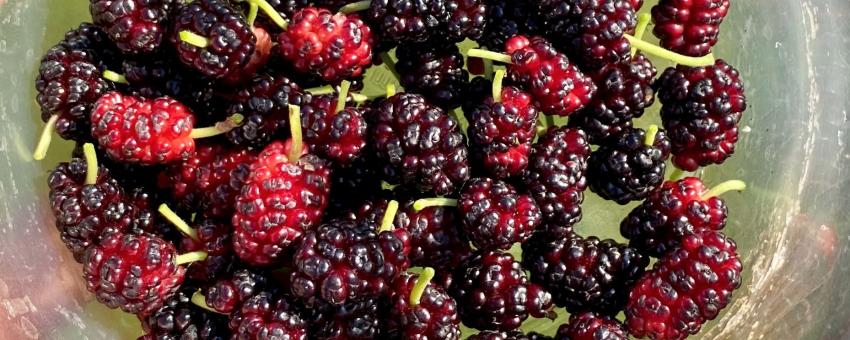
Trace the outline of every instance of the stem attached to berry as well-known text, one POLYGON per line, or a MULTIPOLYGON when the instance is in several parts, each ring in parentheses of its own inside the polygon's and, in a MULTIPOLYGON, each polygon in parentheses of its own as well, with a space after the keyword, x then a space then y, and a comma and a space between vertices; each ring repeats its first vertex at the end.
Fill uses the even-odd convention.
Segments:
POLYGON ((421 301, 422 296, 425 290, 435 275, 434 269, 430 267, 426 267, 420 274, 411 292, 409 302, 412 308, 418 306, 421 301))
POLYGON ((341 83, 336 106, 334 111, 334 115, 344 110, 351 84, 350 81, 345 80, 341 83))
POLYGON ((265 0, 247 0, 249 4, 254 4, 258 6, 272 21, 282 29, 286 30, 288 26, 288 22, 274 9, 274 7, 265 0))
POLYGON ((425 199, 420 199, 414 202, 413 206, 414 210, 418 212, 426 208, 431 207, 455 207, 459 204, 457 199, 441 198, 427 198, 425 199))
POLYGON ((656 136, 659 130, 658 126, 654 124, 652 124, 647 128, 645 136, 644 143, 646 146, 651 147, 653 146, 656 138, 656 136))
POLYGON ((340 8, 339 12, 341 13, 348 14, 363 11, 369 9, 371 4, 371 0, 367 0, 365 1, 360 1, 348 4, 340 8))
POLYGON ((494 68, 493 61, 489 59, 482 59, 483 63, 484 71, 484 75, 485 79, 493 79, 490 77, 494 77, 494 68))
POLYGON ((305 90, 305 92, 309 93, 315 96, 331 94, 335 92, 335 90, 333 86, 329 85, 325 85, 325 86, 310 88, 305 90))
POLYGON ((391 184, 385 181, 381 181, 381 186, 382 190, 389 190, 391 191, 395 189, 398 185, 399 184, 391 184))
POLYGON ((289 118, 291 137, 291 142, 290 151, 288 156, 290 163, 297 163, 303 152, 303 141, 301 121, 300 106, 293 105, 289 105, 289 118))
POLYGON ((641 40, 625 33, 624 36, 634 48, 638 49, 652 55, 669 60, 682 65, 693 67, 701 67, 713 65, 716 61, 712 53, 702 57, 695 57, 685 56, 641 40))
POLYGON ((512 58, 510 55, 502 53, 490 51, 482 49, 469 49, 468 52, 468 57, 475 57, 495 61, 504 63, 508 64, 512 64, 512 58))
POLYGON ((221 122, 215 124, 215 126, 202 128, 196 128, 191 131, 190 137, 194 139, 199 139, 212 137, 220 135, 228 132, 234 128, 240 125, 244 119, 244 116, 240 114, 233 114, 225 120, 221 122))
POLYGON ((396 93, 396 88, 394 84, 390 83, 386 85, 386 97, 389 98, 395 95, 396 93))
POLYGON ((158 209, 158 212, 167 220, 171 223, 182 233, 189 237, 195 241, 199 241, 198 232, 192 228, 181 218, 172 210, 165 204, 161 204, 158 209))
POLYGON ((732 191, 742 191, 746 189, 746 183, 740 180, 729 180, 718 185, 707 192, 701 196, 701 199, 706 200, 710 198, 719 196, 727 192, 732 191))
MULTIPOLYGON (((635 29, 635 33, 634 37, 641 40, 648 26, 651 21, 651 15, 647 13, 643 13, 638 15, 637 20, 637 24, 635 29)), ((637 51, 637 47, 632 47, 630 54, 634 57, 637 51)))
POLYGON ((668 180, 673 181, 677 181, 684 177, 685 173, 685 171, 679 168, 675 167, 673 167, 673 171, 670 173, 669 178, 668 180))
POLYGON ((210 307, 209 306, 206 302, 205 296, 200 292, 198 291, 194 293, 193 294, 190 301, 197 306, 208 311, 219 314, 224 314, 210 307))
POLYGON ((378 233, 389 231, 393 230, 393 222, 397 213, 399 207, 399 203, 395 200, 389 202, 381 221, 381 224, 379 228, 378 233))
POLYGON ((59 114, 53 114, 45 124, 36 147, 33 153, 33 158, 36 160, 43 160, 46 156, 49 146, 52 140, 53 133, 55 129, 55 124, 59 118, 59 114))
POLYGON ((111 81, 115 83, 128 84, 130 84, 129 83, 125 76, 123 75, 110 70, 104 70, 102 74, 103 78, 104 78, 111 81))
POLYGON ((250 3, 249 6, 249 11, 246 18, 247 21, 249 26, 253 27, 255 22, 258 15, 258 11, 259 7, 256 3, 250 3))
POLYGON ((204 251, 194 251, 196 252, 191 252, 179 255, 176 258, 176 264, 181 265, 194 262, 204 261, 208 257, 208 253, 204 251))
POLYGON ((502 99, 501 93, 502 95, 503 81, 506 73, 504 69, 500 69, 495 72, 493 82, 492 95, 495 103, 500 103, 502 99))
POLYGON ((195 46, 199 48, 205 48, 209 46, 210 42, 208 38, 202 36, 190 31, 186 30, 181 30, 178 35, 180 40, 189 44, 195 46))
POLYGON ((87 168, 86 170, 85 185, 92 185, 96 184, 98 175, 98 161, 96 152, 93 143, 86 143, 82 146, 87 168))
POLYGON ((382 61, 385 66, 397 80, 401 80, 400 74, 398 72, 396 68, 396 63, 393 59, 389 54, 389 52, 384 52, 379 54, 382 61))

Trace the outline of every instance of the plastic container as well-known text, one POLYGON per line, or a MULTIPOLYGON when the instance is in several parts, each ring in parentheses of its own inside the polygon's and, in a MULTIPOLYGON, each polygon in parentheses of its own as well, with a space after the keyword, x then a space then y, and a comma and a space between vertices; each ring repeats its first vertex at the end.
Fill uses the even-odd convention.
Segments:
MULTIPOLYGON (((707 324, 698 339, 837 339, 850 337, 850 272, 848 246, 850 239, 850 150, 846 147, 850 141, 850 3, 846 0, 733 0, 731 13, 723 25, 721 41, 715 53, 740 69, 746 83, 750 106, 741 123, 744 131, 735 156, 722 167, 710 167, 701 174, 710 185, 738 177, 750 184, 746 193, 725 195, 731 211, 727 233, 737 240, 746 266, 744 286, 736 293, 734 303, 715 321, 707 324)), ((47 160, 35 163, 30 155, 42 124, 34 97, 33 80, 41 54, 61 38, 65 31, 88 19, 87 0, 0 0, 0 157, 0 339, 59 338, 103 339, 134 338, 141 333, 135 317, 101 307, 86 291, 77 266, 58 239, 47 204, 46 174, 56 163, 67 159, 71 145, 55 137, 47 160)), ((585 219, 579 228, 583 232, 613 236, 619 221, 632 206, 620 207, 588 196, 585 219)), ((525 328, 551 332, 558 324, 534 319, 525 328)))

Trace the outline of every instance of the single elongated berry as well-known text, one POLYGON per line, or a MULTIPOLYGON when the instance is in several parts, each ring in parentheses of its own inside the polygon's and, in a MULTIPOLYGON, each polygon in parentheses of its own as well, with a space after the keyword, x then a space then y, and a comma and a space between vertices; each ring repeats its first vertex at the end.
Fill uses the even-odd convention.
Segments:
POLYGON ((102 28, 119 49, 127 53, 151 53, 158 49, 168 28, 167 26, 169 15, 175 4, 173 0, 91 0, 89 8, 94 23, 102 28))
POLYGON ((543 18, 539 15, 538 6, 534 1, 492 0, 487 1, 486 24, 482 38, 475 40, 481 45, 493 51, 503 50, 506 41, 516 35, 536 36, 543 33, 545 26, 543 18))
POLYGON ((318 154, 339 164, 349 164, 359 157, 365 148, 368 130, 365 118, 365 109, 356 107, 347 107, 339 108, 339 101, 338 96, 328 95, 313 96, 311 101, 301 106, 302 126, 304 133, 304 141, 318 154))
POLYGON ((707 231, 683 237, 680 247, 672 251, 656 263, 653 269, 640 279, 631 293, 628 305, 625 312, 626 318, 625 324, 630 334, 637 337, 646 337, 659 340, 674 339, 683 339, 699 331, 702 324, 717 317, 721 310, 727 306, 734 290, 740 287, 742 266, 735 242, 721 233, 713 231, 707 231))
POLYGON ((191 134, 194 124, 194 117, 187 107, 168 97, 162 97, 155 99, 147 99, 124 95, 117 92, 110 92, 101 97, 96 103, 91 115, 92 135, 112 158, 128 162, 147 164, 166 163, 189 157, 195 149, 195 143, 191 134))
POLYGON ((399 80, 407 91, 417 93, 422 95, 431 102, 445 109, 450 110, 460 105, 465 96, 469 77, 468 73, 464 68, 464 60, 457 45, 453 42, 437 41, 429 41, 424 43, 414 44, 404 44, 396 50, 397 61, 395 68, 400 76, 399 80))
POLYGON ((83 262, 84 277, 88 290, 94 294, 98 301, 110 308, 119 308, 127 313, 140 314, 150 313, 161 307, 166 299, 172 296, 179 288, 184 278, 186 268, 179 264, 176 249, 166 241, 154 236, 150 236, 116 233, 102 240, 99 244, 88 249, 83 262))
POLYGON ((166 300, 162 307, 149 314, 139 316, 145 334, 138 339, 149 340, 178 339, 226 339, 230 337, 230 331, 227 325, 227 316, 208 312, 191 303, 191 291, 185 290, 177 293, 172 297, 166 300))
POLYGON ((647 131, 635 128, 626 129, 617 137, 610 142, 603 145, 592 153, 588 161, 587 179, 591 190, 603 198, 623 204, 644 199, 653 191, 661 185, 665 177, 666 162, 670 154, 670 142, 663 130, 655 128, 647 131))
POLYGON ((266 275, 263 273, 246 269, 241 269, 234 272, 228 277, 219 279, 204 292, 204 301, 207 306, 221 313, 229 314, 241 307, 243 303, 252 297, 268 289, 269 283, 266 275))
POLYGON ((581 128, 587 135, 589 142, 593 144, 601 144, 617 136, 623 131, 632 126, 632 120, 643 115, 645 108, 649 107, 654 103, 655 95, 652 84, 656 74, 656 70, 649 58, 638 52, 628 62, 609 64, 590 74, 598 89, 596 94, 587 106, 570 117, 568 126, 581 128))
POLYGON ((182 7, 172 20, 172 25, 170 35, 170 41, 174 46, 181 62, 205 76, 212 78, 220 78, 227 77, 236 72, 241 72, 253 54, 256 43, 256 38, 241 12, 232 6, 229 1, 221 0, 198 0, 190 3, 182 7), (191 40, 188 36, 196 38, 191 40))
POLYGON ((330 188, 330 170, 326 162, 314 155, 307 154, 293 160, 289 158, 294 146, 290 143, 275 142, 265 148, 251 166, 250 175, 235 203, 236 211, 232 220, 234 231, 233 237, 234 249, 241 260, 253 265, 267 265, 282 261, 283 252, 297 242, 305 231, 318 224, 327 205, 330 188))
POLYGON ((275 137, 286 134, 288 130, 288 123, 289 105, 303 105, 309 102, 311 97, 303 92, 300 86, 287 77, 262 74, 257 76, 237 92, 233 101, 227 111, 231 114, 242 114, 244 118, 242 123, 227 133, 227 137, 234 145, 258 148, 266 147, 275 137))
POLYGON ((515 36, 506 42, 506 52, 511 55, 512 64, 508 68, 508 74, 509 80, 523 87, 531 93, 539 104, 542 112, 551 115, 568 116, 588 103, 596 91, 596 87, 591 79, 584 74, 563 54, 557 51, 551 43, 540 37, 515 36))
POLYGON ((493 251, 484 251, 473 256, 456 269, 449 291, 457 301, 462 322, 472 328, 508 331, 518 328, 528 316, 539 317, 552 317, 552 303, 550 294, 534 283, 530 283, 524 271, 510 254, 493 251))
POLYGON ((523 255, 522 262, 525 268, 529 270, 531 281, 539 284, 552 294, 553 300, 556 305, 565 307, 571 313, 593 311, 608 315, 614 315, 623 309, 627 301, 629 292, 634 284, 643 274, 649 259, 639 253, 637 249, 631 248, 609 239, 601 240, 595 237, 583 238, 574 234, 562 239, 550 233, 536 233, 529 241, 523 244, 523 255))
POLYGON ((411 245, 410 258, 413 266, 428 267, 433 267, 442 275, 444 271, 451 270, 468 257, 472 251, 468 240, 461 230, 462 226, 461 218, 456 207, 444 206, 432 206, 417 210, 412 202, 404 205, 396 217, 394 226, 407 230, 410 235, 411 245))
POLYGON ((587 185, 585 176, 587 168, 587 160, 590 154, 590 147, 582 130, 569 128, 550 128, 537 142, 532 149, 528 167, 523 175, 523 179, 528 191, 537 203, 544 217, 544 224, 549 224, 560 227, 572 226, 581 219, 581 204, 584 198, 584 191, 587 185))
POLYGON ((523 242, 529 238, 537 226, 541 223, 542 215, 534 200, 528 195, 518 194, 512 186, 504 182, 487 178, 475 178, 470 181, 461 193, 458 205, 460 213, 464 220, 464 231, 476 248, 488 250, 500 249, 505 250, 509 249, 514 243, 523 242))
POLYGON ((696 57, 703 56, 711 53, 711 47, 717 43, 719 32, 719 27, 728 13, 730 1, 725 0, 681 1, 675 0, 661 0, 652 9, 652 16, 655 23, 653 32, 660 40, 661 47, 683 54, 696 57))
POLYGON ((447 22, 451 14, 446 0, 426 0, 422 1, 408 0, 376 0, 371 2, 367 17, 377 32, 381 32, 382 39, 393 44, 401 42, 425 42, 443 27, 447 22))
POLYGON ((233 335, 232 339, 244 340, 259 339, 282 339, 307 340, 307 323, 297 312, 292 304, 285 299, 276 297, 269 293, 264 292, 250 298, 242 304, 240 308, 231 315, 229 323, 233 335))
POLYGON ((709 192, 700 179, 693 177, 688 177, 681 180, 665 182, 658 190, 654 192, 640 205, 630 212, 628 216, 621 222, 620 229, 621 234, 630 240, 630 246, 635 247, 652 256, 659 257, 679 246, 686 235, 701 232, 707 230, 722 230, 726 225, 728 210, 723 200, 718 197, 703 197, 709 192))
POLYGON ((447 28, 448 36, 455 40, 461 41, 464 39, 478 40, 483 35, 485 27, 487 23, 486 17, 488 2, 484 0, 447 0, 446 5, 450 14, 447 21, 447 28))
POLYGON ((655 83, 662 106, 661 115, 663 124, 669 135, 673 148, 673 163, 679 168, 691 172, 702 166, 722 163, 733 153, 738 137, 738 123, 747 106, 743 83, 737 70, 719 58, 713 66, 699 67, 679 66, 675 68, 668 68, 655 83))
POLYGON ((570 315, 569 323, 559 327, 556 337, 557 340, 628 340, 628 335, 623 325, 617 320, 611 317, 603 316, 590 312, 585 313, 570 315))
POLYGON ((390 336, 408 339, 412 338, 426 340, 438 339, 455 340, 460 339, 460 321, 457 314, 457 306, 455 301, 443 288, 430 281, 434 274, 433 269, 427 267, 421 275, 403 274, 394 284, 390 299, 390 308, 388 326, 390 336))
POLYGON ((373 42, 371 29, 363 23, 357 15, 348 15, 340 13, 334 14, 327 9, 308 7, 295 13, 286 30, 277 37, 281 54, 284 58, 291 62, 298 71, 318 75, 328 82, 337 82, 343 79, 360 76, 365 68, 371 64, 373 42))
POLYGON ((443 195, 455 192, 469 177, 469 169, 465 137, 460 131, 459 123, 440 108, 430 105, 421 95, 402 93, 389 98, 372 111, 372 118, 375 123, 370 124, 378 161, 386 162, 382 169, 385 178, 389 181, 417 187, 420 191, 443 195))

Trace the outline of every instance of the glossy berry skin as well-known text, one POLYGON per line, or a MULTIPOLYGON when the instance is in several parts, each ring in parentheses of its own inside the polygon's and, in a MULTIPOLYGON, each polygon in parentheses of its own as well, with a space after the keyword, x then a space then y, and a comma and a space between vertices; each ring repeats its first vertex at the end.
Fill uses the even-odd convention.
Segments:
POLYGON ((529 91, 538 103, 543 113, 553 115, 568 116, 588 103, 596 91, 596 87, 591 79, 584 74, 563 54, 557 51, 551 43, 540 37, 515 36, 506 42, 506 52, 511 55, 512 63, 508 68, 508 79, 529 91))
POLYGON ((364 299, 366 300, 351 301, 339 306, 320 302, 317 307, 313 309, 314 313, 311 320, 310 331, 311 338, 326 340, 362 340, 379 339, 384 332, 386 320, 384 316, 386 307, 379 299, 364 299))
POLYGON ((447 271, 454 268, 471 254, 472 250, 466 237, 461 231, 461 218, 456 207, 430 207, 417 211, 412 206, 411 202, 402 206, 394 221, 394 225, 407 231, 410 235, 410 243, 411 247, 410 258, 412 266, 435 268, 438 271, 447 271))
POLYGON ((133 212, 136 208, 127 198, 122 188, 105 167, 99 167, 96 184, 85 185, 86 170, 86 160, 76 158, 67 163, 61 163, 48 175, 49 199, 53 213, 56 218, 56 226, 59 231, 61 240, 71 252, 77 262, 82 262, 86 249, 99 242, 101 237, 113 233, 126 231, 133 224, 133 212))
POLYGON ((389 304, 389 323, 388 328, 391 337, 405 339, 437 340, 435 339, 458 340, 461 334, 456 301, 441 287, 435 283, 429 283, 424 289, 419 304, 414 306, 410 302, 410 297, 419 276, 411 274, 404 274, 394 283, 389 304))
POLYGON ((587 160, 590 154, 590 147, 582 130, 568 128, 550 128, 537 142, 532 148, 529 165, 523 176, 523 180, 528 191, 537 203, 543 214, 545 224, 552 224, 560 226, 572 226, 581 219, 581 204, 584 198, 584 191, 587 185, 586 180, 587 160))
POLYGON ((282 261, 284 252, 299 240, 304 231, 311 228, 319 223, 327 205, 330 188, 330 169, 325 161, 314 155, 306 154, 293 164, 288 158, 290 145, 279 142, 275 142, 264 149, 251 166, 250 176, 236 200, 236 212, 232 219, 234 230, 233 241, 234 249, 241 260, 255 266, 269 265, 282 261))
POLYGON ((339 112, 335 112, 339 96, 329 95, 314 96, 310 102, 305 105, 301 106, 301 117, 303 138, 305 143, 310 145, 312 149, 319 155, 338 164, 347 165, 355 161, 365 149, 368 130, 365 116, 365 109, 350 106, 344 108, 339 112))
POLYGON ((357 15, 335 14, 326 9, 311 7, 307 7, 295 13, 290 21, 287 29, 277 37, 281 54, 284 58, 291 62, 296 70, 305 73, 310 73, 320 76, 327 82, 335 83, 347 78, 357 77, 361 75, 366 67, 370 66, 372 61, 372 47, 373 43, 371 29, 363 23, 357 15))
POLYGON ((190 135, 194 125, 194 117, 188 108, 170 97, 162 97, 154 99, 145 99, 109 91, 96 102, 91 115, 92 135, 111 158, 124 162, 137 163, 149 165, 167 163, 187 158, 195 151, 195 141, 190 135))
POLYGON ((45 123, 54 115, 59 115, 55 125, 55 131, 64 139, 80 141, 90 140, 90 122, 89 115, 91 110, 98 98, 113 88, 113 84, 102 78, 100 63, 93 46, 87 43, 81 44, 79 37, 84 36, 87 32, 99 34, 104 34, 100 30, 89 24, 82 24, 78 29, 68 32, 65 39, 54 46, 42 57, 39 67, 35 85, 37 93, 36 100, 41 108, 41 118, 45 123))
POLYGON ((225 0, 198 0, 182 7, 172 20, 172 25, 170 35, 170 42, 175 48, 180 61, 204 76, 212 78, 223 78, 242 71, 243 67, 247 64, 253 54, 256 43, 256 38, 241 12, 225 0), (186 30, 208 39, 209 46, 202 48, 180 40, 179 32, 186 30))
POLYGON ((296 311, 291 303, 282 298, 278 298, 267 292, 263 292, 250 298, 242 304, 240 308, 231 315, 229 323, 233 335, 232 339, 240 340, 263 339, 282 339, 307 340, 307 322, 296 311))
POLYGON ((273 45, 273 39, 267 30, 259 26, 254 25, 251 30, 256 39, 254 50, 248 61, 239 72, 230 72, 226 78, 222 79, 224 83, 234 85, 242 84, 251 80, 254 75, 256 75, 259 70, 265 66, 271 57, 273 45))
POLYGON ((456 269, 449 291, 456 300, 458 305, 462 322, 471 328, 507 331, 517 329, 528 316, 537 317, 553 317, 551 295, 536 284, 530 283, 519 263, 509 254, 492 251, 486 251, 474 255, 456 269))
POLYGON ((636 11, 628 0, 542 0, 540 10, 547 23, 547 37, 563 49, 570 53, 570 57, 587 70, 597 69, 607 64, 614 64, 626 61, 630 56, 631 44, 624 38, 623 33, 633 32, 637 22, 636 11))
POLYGON ((464 221, 464 231, 476 248, 485 250, 508 249, 515 243, 523 242, 529 238, 542 219, 542 214, 531 196, 518 194, 514 187, 504 182, 487 178, 475 178, 468 183, 461 193, 458 205, 459 211, 464 221))
POLYGON ((94 23, 102 28, 119 49, 126 53, 134 54, 139 53, 151 53, 158 49, 166 33, 169 14, 174 5, 174 0, 91 0, 89 8, 94 23))
POLYGON ((526 143, 511 147, 505 151, 497 151, 493 147, 474 145, 470 145, 471 158, 475 174, 482 176, 488 176, 497 179, 507 179, 520 176, 528 166, 531 143, 526 143))
POLYGON ((169 189, 173 198, 179 203, 181 208, 192 211, 200 210, 203 216, 218 218, 223 218, 232 216, 236 199, 249 176, 250 166, 256 159, 256 153, 246 149, 230 148, 217 144, 205 144, 197 147, 194 153, 187 159, 171 164, 164 172, 160 173, 158 181, 161 188, 169 189))
POLYGON ((523 244, 523 265, 530 273, 530 279, 552 293, 554 303, 565 308, 571 313, 593 311, 608 315, 614 315, 623 309, 627 301, 629 292, 634 284, 643 274, 650 259, 642 255, 636 250, 609 239, 601 240, 595 237, 583 238, 574 234, 564 238, 541 232, 536 234, 527 242, 523 244))
POLYGON ((632 292, 625 312, 626 318, 625 324, 630 334, 637 337, 647 337, 653 339, 682 339, 699 331, 702 324, 717 317, 721 310, 727 306, 734 290, 740 287, 742 266, 735 242, 721 233, 712 230, 684 237, 680 247, 672 251, 656 263, 652 271, 648 272, 637 284, 632 292))
POLYGON ((663 130, 658 131, 651 146, 644 144, 648 134, 643 130, 636 128, 630 128, 625 130, 617 137, 610 142, 603 145, 592 153, 588 161, 587 179, 591 190, 602 198, 622 204, 642 200, 661 185, 665 178, 666 162, 670 154, 670 142, 663 130))
POLYGON ((623 325, 615 319, 607 316, 603 316, 590 312, 571 315, 569 323, 559 327, 556 337, 557 340, 628 340, 628 335, 623 325))
POLYGON ((728 13, 730 0, 704 0, 698 1, 662 0, 651 9, 654 25, 653 32, 659 39, 662 47, 682 54, 697 57, 711 53, 711 47, 717 43, 719 32, 719 27, 728 13))
POLYGON ((374 142, 377 159, 385 164, 382 169, 383 175, 388 182, 414 186, 423 192, 444 195, 454 192, 469 178, 469 169, 465 136, 461 133, 459 123, 439 108, 431 105, 420 95, 404 93, 388 98, 370 113, 375 123, 370 125, 374 142))
POLYGON ((641 117, 645 109, 651 106, 655 99, 655 94, 652 84, 657 72, 650 59, 638 52, 628 62, 613 64, 609 64, 589 74, 598 88, 596 94, 588 105, 570 117, 568 126, 580 128, 587 133, 588 141, 592 144, 602 144, 619 135, 622 131, 632 127, 633 119, 641 117))
POLYGON ((367 17, 377 33, 381 32, 382 39, 393 44, 415 42, 424 42, 430 39, 435 32, 439 32, 441 27, 446 24, 451 14, 446 0, 428 0, 424 1, 404 0, 377 0, 371 2, 367 17))
POLYGON ((474 40, 479 40, 483 34, 484 29, 487 23, 486 16, 488 4, 486 0, 446 0, 447 9, 450 11, 446 29, 449 37, 453 40, 461 41, 467 38, 474 40))
POLYGON ((311 97, 303 92, 300 86, 288 78, 281 76, 274 76, 266 74, 260 74, 236 92, 235 97, 227 110, 229 114, 241 113, 244 117, 242 124, 229 131, 227 135, 228 140, 235 145, 244 147, 263 148, 277 136, 288 134, 288 126, 289 105, 297 105, 301 106, 309 102, 311 97))
POLYGON ((138 315, 145 334, 139 340, 168 340, 191 339, 216 340, 228 339, 230 335, 226 316, 208 312, 195 305, 190 301, 192 292, 188 290, 184 290, 167 299, 161 308, 147 315, 138 315))
POLYGON ((668 132, 673 148, 673 162, 678 168, 688 171, 694 171, 702 166, 722 163, 733 153, 738 137, 738 123, 747 106, 743 83, 737 70, 719 58, 712 66, 694 68, 682 66, 667 69, 656 82, 658 97, 662 104, 661 116, 664 127, 668 132))
POLYGON ((469 126, 467 132, 470 139, 471 151, 476 164, 482 165, 485 173, 496 178, 505 178, 518 175, 524 170, 528 163, 528 156, 530 149, 530 145, 536 134, 535 129, 539 112, 531 96, 516 87, 509 86, 502 89, 500 102, 495 102, 493 98, 489 97, 482 103, 476 105, 468 115, 469 126))
POLYGON ((689 177, 678 181, 667 181, 658 190, 654 192, 640 205, 630 212, 628 216, 621 222, 620 229, 621 234, 630 240, 630 246, 638 248, 643 252, 652 256, 660 257, 680 245, 682 240, 686 235, 701 232, 707 230, 722 230, 726 225, 728 210, 723 200, 718 197, 702 198, 708 190, 699 178, 689 177))
POLYGON ((197 240, 184 235, 180 247, 180 251, 184 253, 195 251, 202 251, 207 252, 208 256, 205 260, 199 261, 188 267, 186 277, 197 282, 210 282, 231 272, 235 264, 235 255, 233 250, 231 237, 232 231, 232 227, 228 221, 217 219, 204 219, 194 226, 198 236, 197 240))
POLYGON ((315 230, 307 231, 294 256, 295 267, 291 277, 292 294, 307 304, 312 305, 319 301, 338 306, 350 301, 375 298, 387 293, 392 282, 400 276, 409 266, 410 238, 408 233, 403 229, 381 232, 377 232, 377 225, 368 221, 359 222, 341 219, 323 225, 315 230))
POLYGON ((234 272, 228 277, 219 279, 204 292, 205 301, 207 306, 223 314, 230 314, 241 306, 245 301, 261 292, 265 291, 269 284, 267 277, 264 273, 245 269, 241 269, 234 272))
POLYGON ((87 250, 83 264, 84 277, 88 290, 93 293, 98 301, 110 308, 119 308, 127 313, 138 314, 145 314, 153 312, 162 306, 164 301, 173 295, 179 288, 184 279, 185 268, 176 264, 177 252, 173 245, 155 236, 124 234, 117 233, 105 238, 97 245, 87 250))
POLYGON ((545 336, 534 332, 527 334, 525 334, 519 331, 511 331, 505 332, 486 330, 470 336, 467 340, 550 340, 554 338, 545 336))
POLYGON ((503 49, 507 40, 516 35, 536 36, 542 33, 545 26, 545 22, 538 12, 538 4, 533 1, 489 0, 487 3, 486 23, 483 35, 481 39, 477 39, 478 43, 493 51, 497 51, 503 49))
POLYGON ((468 73, 464 68, 464 59, 455 43, 440 41, 429 41, 424 43, 414 44, 403 44, 396 49, 397 62, 396 69, 400 76, 399 81, 407 91, 421 94, 429 101, 446 110, 450 110, 457 107, 464 99, 469 77, 468 73))

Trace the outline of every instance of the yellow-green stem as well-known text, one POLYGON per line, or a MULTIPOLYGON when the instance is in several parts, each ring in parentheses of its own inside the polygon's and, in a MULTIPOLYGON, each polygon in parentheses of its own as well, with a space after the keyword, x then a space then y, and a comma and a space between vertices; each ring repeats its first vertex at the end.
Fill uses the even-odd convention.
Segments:
POLYGON ((280 15, 266 0, 246 0, 251 4, 255 4, 277 25, 282 29, 286 30, 288 26, 288 22, 282 17, 280 15))
POLYGON ((253 27, 255 22, 258 15, 259 6, 255 3, 250 3, 249 6, 249 11, 247 17, 247 21, 249 25, 249 26, 253 27))
POLYGON ((242 123, 244 116, 240 114, 233 114, 225 120, 221 122, 215 124, 214 126, 201 128, 196 128, 191 131, 190 137, 194 139, 199 139, 212 137, 220 135, 228 132, 234 128, 242 123))
POLYGON ((38 141, 35 149, 33 153, 33 158, 36 160, 43 160, 46 156, 49 146, 52 140, 53 133, 55 129, 55 125, 59 117, 59 114, 53 114, 45 124, 38 141))
POLYGON ((730 191, 742 191, 746 189, 746 183, 740 180, 729 180, 718 185, 713 188, 707 192, 701 197, 703 200, 718 196, 730 191))
POLYGON ((347 80, 343 80, 340 86, 340 90, 338 95, 337 104, 334 111, 335 114, 341 112, 345 107, 346 102, 348 97, 348 94, 350 90, 351 83, 347 80))
POLYGON ((653 124, 647 128, 645 135, 644 144, 647 146, 652 147, 654 144, 659 128, 657 125, 653 124))
POLYGON ((351 93, 351 95, 354 101, 358 103, 362 103, 370 99, 369 98, 369 97, 365 95, 357 93, 351 93))
POLYGON ((380 226, 378 232, 382 232, 389 231, 393 230, 393 222, 399 207, 399 203, 395 200, 389 201, 389 203, 382 218, 380 226))
POLYGON ((98 172, 98 161, 96 151, 94 145, 91 143, 85 143, 83 146, 83 151, 87 167, 86 171, 85 184, 89 185, 93 185, 97 182, 98 172))
POLYGON ((459 204, 457 199, 443 198, 432 198, 420 199, 414 202, 413 207, 417 212, 429 207, 455 207, 459 204))
POLYGON ((335 92, 335 90, 333 86, 329 85, 325 85, 325 86, 310 88, 305 90, 307 92, 311 94, 316 96, 323 95, 331 94, 335 92))
POLYGON ((394 84, 390 83, 386 85, 386 97, 389 98, 395 95, 396 93, 396 88, 394 84))
POLYGON ((181 218, 172 210, 165 204, 161 204, 158 209, 158 212, 167 220, 171 223, 182 233, 194 240, 198 242, 199 238, 197 232, 197 231, 192 228, 181 218))
POLYGON ((512 63, 512 59, 510 55, 481 49, 470 49, 468 52, 468 57, 474 57, 510 64, 512 63))
POLYGON ((500 103, 502 99, 501 94, 502 94, 503 80, 506 73, 504 69, 500 69, 495 72, 493 82, 492 95, 496 103, 500 103))
POLYGON ((303 153, 303 141, 301 121, 300 106, 293 105, 289 105, 289 118, 291 137, 291 142, 290 151, 288 157, 291 163, 297 163, 303 153))
POLYGON ((384 52, 379 54, 382 61, 385 66, 391 73, 395 78, 395 79, 400 81, 401 79, 399 74, 397 71, 396 67, 396 63, 393 59, 389 54, 389 52, 384 52))
POLYGON ((371 0, 362 1, 351 3, 340 8, 339 12, 347 14, 352 13, 363 11, 369 9, 371 4, 371 0))
POLYGON ((204 251, 196 251, 192 252, 183 254, 177 256, 175 261, 177 265, 181 265, 194 262, 204 261, 208 257, 208 253, 204 251))
MULTIPOLYGON (((651 15, 648 13, 643 13, 638 15, 636 28, 635 29, 635 33, 634 38, 641 40, 651 20, 651 15)), ((631 51, 631 55, 634 56, 637 51, 637 47, 632 47, 631 51)))
POLYGON ((382 190, 393 190, 399 185, 397 184, 391 184, 385 181, 381 181, 381 186, 382 190))
POLYGON ((713 65, 716 61, 712 53, 702 57, 695 57, 685 56, 641 40, 625 33, 624 36, 631 44, 635 48, 652 55, 672 61, 678 64, 693 67, 701 67, 713 65))
POLYGON ((483 60, 484 72, 484 77, 487 79, 493 79, 494 75, 494 68, 493 61, 489 59, 481 59, 483 60))
POLYGON ((191 300, 191 302, 197 306, 208 311, 219 314, 224 314, 210 307, 209 306, 206 302, 205 297, 201 292, 196 292, 192 295, 191 300))
POLYGON ((104 70, 102 74, 103 78, 104 78, 111 81, 115 83, 128 84, 129 84, 128 80, 126 78, 123 74, 120 74, 110 70, 104 70))
POLYGON ((179 31, 179 36, 180 40, 189 44, 195 46, 199 48, 205 48, 209 46, 210 42, 208 38, 199 35, 193 32, 187 30, 179 31))
POLYGON ((435 275, 434 269, 430 267, 426 267, 419 275, 415 284, 411 292, 409 302, 412 307, 417 306, 421 301, 422 296, 425 290, 435 275))

